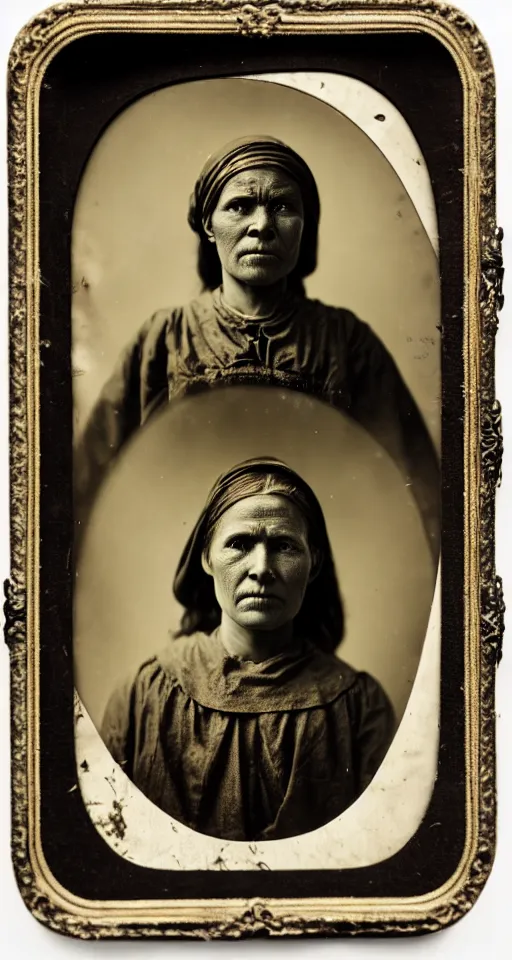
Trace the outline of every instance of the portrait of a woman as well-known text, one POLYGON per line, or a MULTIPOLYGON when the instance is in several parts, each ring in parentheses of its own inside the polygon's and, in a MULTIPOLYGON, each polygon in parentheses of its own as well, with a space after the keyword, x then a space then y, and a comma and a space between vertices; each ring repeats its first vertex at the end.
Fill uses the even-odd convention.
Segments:
POLYGON ((418 504, 434 559, 438 549, 438 465, 435 450, 421 415, 389 352, 368 325, 346 309, 307 298, 303 282, 316 268, 320 201, 314 176, 305 161, 292 148, 272 137, 255 135, 232 141, 209 157, 197 181, 189 204, 189 224, 198 237, 198 268, 204 292, 185 305, 156 311, 124 352, 93 409, 75 450, 75 514, 82 532, 97 490, 125 444, 163 405, 202 389, 229 384, 271 385, 310 393, 345 413, 366 428, 398 465, 418 504))
POLYGON ((179 631, 110 697, 102 723, 102 736, 112 755, 144 795, 169 815, 193 829, 218 838, 243 841, 280 839, 306 833, 336 818, 366 789, 384 758, 394 732, 394 711, 381 685, 368 673, 357 672, 334 654, 343 636, 343 608, 323 512, 314 492, 296 472, 274 458, 256 458, 234 466, 217 480, 183 551, 174 580, 174 594, 184 610, 179 631))

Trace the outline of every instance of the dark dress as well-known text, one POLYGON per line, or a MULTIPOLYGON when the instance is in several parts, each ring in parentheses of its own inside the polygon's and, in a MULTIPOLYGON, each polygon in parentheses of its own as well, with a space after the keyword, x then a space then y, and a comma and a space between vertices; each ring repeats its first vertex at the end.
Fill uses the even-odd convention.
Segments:
POLYGON ((299 642, 297 650, 257 663, 228 655, 216 632, 210 635, 200 633, 169 642, 163 651, 142 664, 135 678, 118 689, 108 702, 101 733, 112 755, 146 797, 177 820, 202 833, 229 840, 270 840, 304 834, 334 819, 358 797, 373 778, 387 750, 395 728, 391 705, 381 686, 369 674, 357 672, 333 655, 323 653, 309 642, 299 642))
POLYGON ((389 353, 370 328, 347 310, 331 307, 303 297, 287 297, 269 319, 256 321, 245 318, 223 304, 219 290, 205 293, 184 307, 159 311, 146 323, 133 343, 124 352, 113 375, 104 388, 76 448, 74 469, 75 517, 84 525, 98 487, 126 442, 161 406, 199 390, 229 383, 273 385, 304 391, 343 411, 368 430, 397 463, 416 498, 434 556, 437 556, 439 521, 439 476, 437 456, 422 418, 389 353))

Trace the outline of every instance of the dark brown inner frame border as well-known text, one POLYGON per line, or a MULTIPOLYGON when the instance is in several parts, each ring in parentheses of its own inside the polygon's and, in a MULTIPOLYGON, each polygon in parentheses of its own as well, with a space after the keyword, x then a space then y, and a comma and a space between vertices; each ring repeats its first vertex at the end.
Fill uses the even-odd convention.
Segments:
POLYGON ((462 346, 464 266, 463 229, 463 90, 455 62, 441 43, 425 33, 242 37, 233 35, 101 34, 75 40, 56 55, 45 72, 40 99, 40 340, 49 341, 40 370, 41 478, 40 521, 40 799, 42 848, 47 862, 57 881, 75 895, 96 900, 245 897, 409 897, 431 892, 451 877, 461 859, 465 836, 464 685, 463 390, 464 375, 462 346), (439 225, 442 302, 442 489, 443 530, 441 733, 438 777, 428 812, 415 836, 398 854, 375 866, 347 870, 267 871, 167 871, 137 866, 113 852, 94 829, 77 789, 73 731, 72 430, 71 330, 71 231, 74 201, 81 176, 95 143, 117 114, 141 96, 173 83, 254 73, 313 70, 347 74, 370 84, 393 102, 409 124, 421 147, 433 184, 439 225))

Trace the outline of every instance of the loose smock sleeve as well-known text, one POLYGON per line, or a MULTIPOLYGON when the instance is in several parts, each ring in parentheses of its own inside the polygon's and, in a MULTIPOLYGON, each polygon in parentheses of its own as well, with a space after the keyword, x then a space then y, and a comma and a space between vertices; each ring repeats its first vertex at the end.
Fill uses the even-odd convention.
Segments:
POLYGON ((432 441, 422 416, 391 355, 369 326, 354 317, 348 331, 348 359, 347 368, 350 387, 350 415, 368 430, 386 450, 401 469, 417 502, 423 521, 432 554, 436 560, 439 548, 440 479, 438 458, 432 441))
POLYGON ((130 778, 133 774, 133 761, 135 734, 134 700, 136 695, 134 682, 127 680, 115 689, 108 701, 100 729, 100 735, 115 761, 121 766, 130 778))
POLYGON ((167 355, 165 349, 165 339, 169 322, 169 313, 162 311, 152 316, 122 353, 111 376, 103 388, 83 431, 76 444, 74 454, 74 513, 77 524, 77 545, 80 540, 80 526, 84 525, 98 489, 125 444, 146 419, 152 403, 167 386, 167 355))
POLYGON ((377 680, 367 673, 360 673, 354 686, 349 693, 349 710, 353 735, 353 758, 359 794, 363 792, 372 780, 384 758, 392 740, 396 727, 394 711, 389 698, 377 680))

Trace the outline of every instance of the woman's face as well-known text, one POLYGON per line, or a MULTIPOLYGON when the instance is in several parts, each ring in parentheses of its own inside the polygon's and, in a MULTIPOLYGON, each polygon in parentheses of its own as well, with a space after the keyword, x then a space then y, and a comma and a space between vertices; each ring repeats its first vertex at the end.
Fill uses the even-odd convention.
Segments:
POLYGON ((224 614, 240 626, 248 629, 265 631, 276 630, 290 623, 300 611, 308 584, 312 578, 312 558, 309 546, 305 519, 296 506, 284 496, 273 494, 263 494, 244 498, 229 508, 221 517, 215 529, 208 553, 203 558, 203 566, 208 573, 213 576, 216 598, 224 614))
POLYGON ((297 264, 304 225, 304 213, 301 193, 297 183, 283 171, 269 167, 252 169, 236 175, 230 179, 223 189, 211 218, 208 234, 210 241, 215 242, 223 270, 237 280, 255 286, 263 286, 275 284, 290 274, 297 264))

